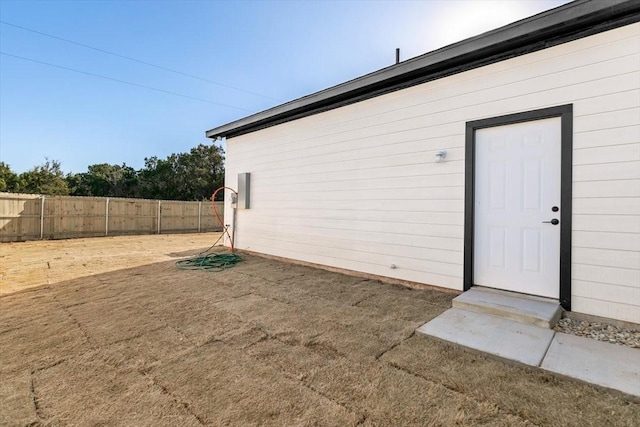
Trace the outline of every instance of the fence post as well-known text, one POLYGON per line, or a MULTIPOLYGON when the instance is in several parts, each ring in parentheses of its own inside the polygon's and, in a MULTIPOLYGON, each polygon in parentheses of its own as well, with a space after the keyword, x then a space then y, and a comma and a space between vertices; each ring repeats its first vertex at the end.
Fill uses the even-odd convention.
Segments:
POLYGON ((161 202, 162 201, 158 200, 157 213, 157 234, 160 234, 161 232, 161 202))
POLYGON ((44 216, 45 208, 44 210, 45 202, 45 197, 43 194, 41 197, 41 203, 40 222, 40 238, 42 241, 44 234, 44 216))
POLYGON ((198 203, 198 232, 201 232, 201 211, 202 203, 200 200, 198 203))
POLYGON ((105 236, 108 236, 109 215, 109 201, 110 203, 109 197, 106 198, 105 207, 105 236))

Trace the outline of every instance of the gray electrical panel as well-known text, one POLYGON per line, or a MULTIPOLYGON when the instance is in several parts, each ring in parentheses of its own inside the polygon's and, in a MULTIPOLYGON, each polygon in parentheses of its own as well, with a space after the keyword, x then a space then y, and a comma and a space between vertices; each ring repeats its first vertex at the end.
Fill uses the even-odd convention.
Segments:
POLYGON ((239 173, 238 176, 238 209, 250 209, 250 173, 239 173))

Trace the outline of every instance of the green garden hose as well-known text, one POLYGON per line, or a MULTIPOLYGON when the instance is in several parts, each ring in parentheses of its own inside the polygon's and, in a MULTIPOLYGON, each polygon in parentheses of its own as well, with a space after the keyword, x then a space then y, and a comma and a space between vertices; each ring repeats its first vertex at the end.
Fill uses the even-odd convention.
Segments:
POLYGON ((221 254, 213 254, 201 255, 183 260, 176 261, 177 268, 185 270, 202 270, 218 272, 231 267, 243 259, 241 255, 234 253, 225 253, 221 254))

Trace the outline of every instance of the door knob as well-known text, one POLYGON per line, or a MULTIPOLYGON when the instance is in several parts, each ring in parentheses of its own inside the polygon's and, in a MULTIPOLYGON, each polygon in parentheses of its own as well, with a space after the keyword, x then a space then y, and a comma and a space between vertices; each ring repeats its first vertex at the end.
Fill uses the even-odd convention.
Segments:
POLYGON ((559 220, 555 218, 554 218, 549 221, 543 221, 543 223, 551 223, 553 225, 557 225, 559 224, 559 220))

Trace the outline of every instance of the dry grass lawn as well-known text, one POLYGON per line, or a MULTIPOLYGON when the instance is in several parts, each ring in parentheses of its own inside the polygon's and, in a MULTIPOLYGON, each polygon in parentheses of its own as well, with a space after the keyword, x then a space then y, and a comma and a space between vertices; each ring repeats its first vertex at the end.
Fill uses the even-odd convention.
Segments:
POLYGON ((518 426, 639 426, 640 405, 615 392, 464 351, 414 334, 415 328, 449 308, 453 294, 411 289, 252 256, 225 272, 181 271, 174 267, 175 256, 198 253, 217 239, 217 235, 141 236, 7 244, 0 245, 2 295, 0 299, 0 425, 196 426, 200 425, 345 426, 465 425, 518 426))

